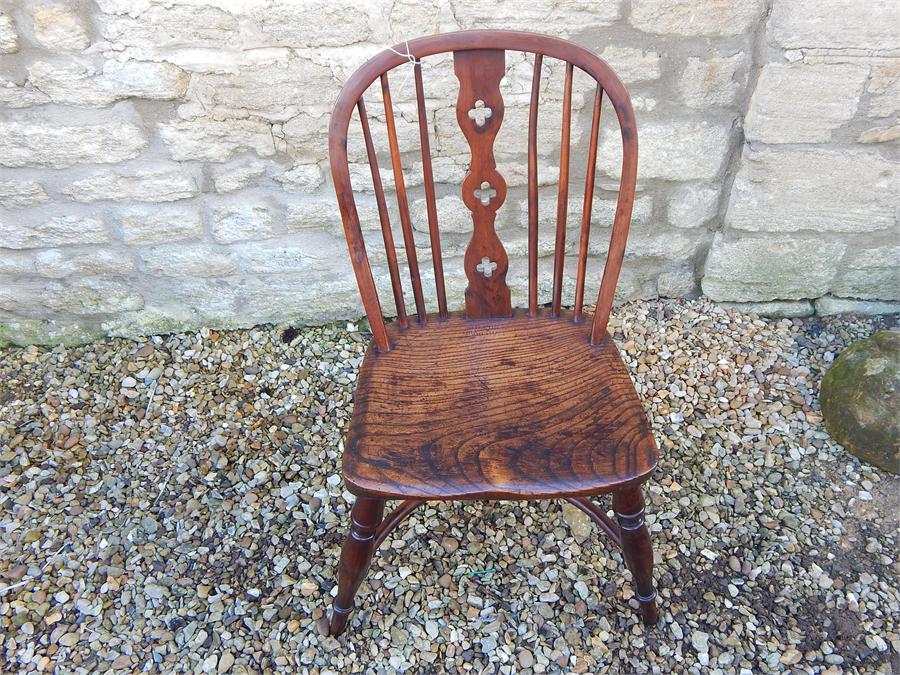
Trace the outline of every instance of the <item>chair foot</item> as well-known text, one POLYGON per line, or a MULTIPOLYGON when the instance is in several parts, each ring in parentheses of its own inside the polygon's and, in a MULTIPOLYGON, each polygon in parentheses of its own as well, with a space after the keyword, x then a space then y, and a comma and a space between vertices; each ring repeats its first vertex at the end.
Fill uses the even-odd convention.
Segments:
POLYGON ((375 549, 375 537, 376 531, 383 518, 384 499, 358 497, 351 512, 351 528, 343 546, 338 571, 338 592, 333 604, 333 610, 329 628, 330 635, 335 636, 339 635, 345 630, 354 606, 354 597, 367 571, 375 549))
POLYGON ((653 556, 651 541, 644 520, 644 501, 640 486, 622 489, 613 494, 613 507, 619 524, 622 552, 627 566, 632 573, 645 625, 655 625, 659 619, 656 603, 656 593, 652 579, 653 556))

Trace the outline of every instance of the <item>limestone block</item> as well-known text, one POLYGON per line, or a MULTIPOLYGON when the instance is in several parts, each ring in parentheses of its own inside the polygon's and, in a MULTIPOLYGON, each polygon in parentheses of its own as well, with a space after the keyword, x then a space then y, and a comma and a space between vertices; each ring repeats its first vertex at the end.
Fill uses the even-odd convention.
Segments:
POLYGON ((862 3, 848 3, 843 0, 779 0, 773 3, 769 26, 771 42, 785 48, 853 48, 867 51, 897 49, 897 27, 900 23, 900 5, 894 0, 872 0, 862 3))
POLYGON ((294 57, 272 60, 241 66, 237 72, 194 74, 187 92, 188 100, 198 103, 206 114, 216 119, 257 117, 276 122, 284 122, 311 108, 321 108, 322 113, 330 112, 329 103, 323 100, 323 92, 337 91, 338 83, 334 81, 331 69, 310 59, 294 57))
POLYGON ((216 162, 224 162, 238 152, 253 151, 262 157, 272 156, 275 152, 271 126, 262 120, 250 119, 219 121, 206 118, 159 123, 158 127, 160 136, 167 145, 172 158, 179 161, 192 160, 202 160, 216 162))
POLYGON ((22 249, 60 246, 72 244, 88 244, 105 243, 109 239, 106 227, 101 219, 93 217, 74 215, 58 215, 39 219, 33 223, 23 222, 20 217, 3 215, 0 219, 0 240, 5 248, 22 249))
POLYGON ((659 53, 631 47, 613 46, 607 46, 599 54, 613 69, 626 84, 659 79, 661 72, 660 61, 661 57, 659 53))
POLYGON ((710 222, 717 214, 720 192, 720 188, 703 184, 686 184, 675 189, 669 194, 668 205, 668 222, 676 227, 683 228, 689 228, 700 227, 710 222))
POLYGON ((264 204, 242 203, 229 206, 221 206, 213 208, 211 229, 214 240, 220 243, 228 243, 269 237, 274 234, 273 220, 268 206, 264 204))
POLYGON ((343 260, 349 260, 345 239, 326 232, 309 230, 284 240, 269 240, 236 245, 234 249, 240 256, 243 269, 248 272, 265 274, 266 273, 319 272, 330 274, 338 267, 343 267, 343 260))
POLYGON ((144 268, 151 274, 174 277, 212 277, 229 275, 237 270, 236 258, 231 252, 218 247, 200 243, 182 243, 170 244, 142 249, 140 253, 144 268))
POLYGON ((781 232, 804 230, 835 232, 864 232, 887 229, 895 226, 896 195, 900 186, 900 166, 873 152, 836 149, 753 148, 745 145, 741 166, 736 177, 725 217, 725 226, 754 231, 781 232))
MULTIPOLYGON (((285 223, 288 232, 297 232, 307 230, 322 229, 337 233, 342 231, 342 222, 336 200, 332 198, 317 198, 313 199, 302 199, 288 205, 286 210, 285 223)), ((378 217, 374 205, 370 209, 366 209, 364 200, 357 198, 357 209, 362 229, 367 230, 378 229, 379 225, 378 217)))
POLYGON ((498 0, 490 3, 477 0, 458 0, 453 3, 454 15, 462 28, 494 28, 533 31, 539 30, 543 26, 552 26, 554 34, 565 37, 591 29, 609 26, 621 16, 621 1, 611 0, 598 3, 592 0, 560 0, 550 3, 533 2, 529 0, 498 0))
POLYGON ((38 167, 63 168, 82 163, 114 163, 136 157, 147 145, 146 137, 139 127, 130 122, 112 121, 90 124, 67 124, 59 120, 30 115, 21 117, 7 116, 6 120, 0 120, 0 165, 11 167, 34 166, 38 167))
POLYGON ((384 21, 380 9, 380 3, 361 3, 350 0, 310 0, 301 3, 283 0, 267 3, 259 3, 248 13, 258 26, 264 43, 292 48, 303 47, 321 47, 338 46, 369 41, 374 37, 376 42, 384 42, 387 36, 381 27, 384 21))
POLYGON ((769 235, 764 237, 736 236, 718 233, 714 239, 708 255, 702 285, 704 293, 714 301, 737 302, 754 302, 774 300, 793 300, 815 298, 827 293, 837 272, 846 247, 845 242, 827 239, 820 236, 769 235))
POLYGON ((700 3, 690 0, 633 0, 630 21, 635 28, 649 33, 691 36, 719 36, 738 35, 750 31, 762 17, 765 10, 765 3, 761 0, 710 0, 700 3))
POLYGON ((0 76, 0 105, 13 109, 24 108, 43 104, 49 102, 50 98, 44 93, 35 88, 31 82, 24 81, 18 81, 0 76))
POLYGON ((166 202, 189 198, 199 194, 199 187, 193 173, 180 167, 174 168, 159 168, 143 165, 126 173, 109 170, 103 170, 88 177, 74 182, 63 188, 62 192, 77 201, 90 203, 101 200, 151 202, 166 202))
POLYGON ((89 250, 78 249, 74 250, 55 248, 41 251, 35 254, 33 264, 35 273, 41 276, 53 278, 63 278, 74 274, 83 275, 121 275, 131 273, 134 269, 134 262, 129 255, 117 250, 105 248, 96 248, 89 250))
POLYGON ((258 179, 266 174, 267 163, 256 159, 246 159, 231 165, 219 168, 213 168, 213 182, 216 191, 220 193, 232 192, 258 183, 258 179))
POLYGON ((862 144, 880 143, 889 143, 900 139, 900 124, 891 126, 871 128, 861 133, 857 140, 862 144))
POLYGON ((755 314, 772 318, 797 318, 811 316, 815 311, 812 303, 807 300, 794 301, 751 302, 743 303, 724 303, 725 307, 734 309, 744 314, 755 314))
POLYGON ((41 184, 33 180, 6 180, 0 182, 0 204, 7 208, 19 208, 44 203, 48 201, 49 197, 41 184))
POLYGON ((872 66, 870 79, 867 86, 867 91, 870 96, 868 114, 873 117, 889 117, 900 111, 900 59, 896 59, 872 66))
POLYGON ((323 174, 318 164, 296 164, 289 170, 275 175, 274 178, 287 192, 307 193, 315 191, 323 184, 324 180, 323 174))
POLYGON ((202 237, 203 231, 199 209, 196 204, 163 205, 126 207, 117 213, 118 223, 123 241, 130 245, 158 244, 202 237))
POLYGON ((697 295, 698 283, 694 270, 693 264, 682 264, 671 269, 660 273, 657 279, 657 292, 660 297, 675 298, 693 297, 697 295))
POLYGON ((900 300, 900 245, 886 245, 849 251, 842 264, 841 268, 830 289, 831 293, 837 296, 854 298, 880 300, 900 300))
MULTIPOLYGON (((720 174, 728 154, 732 125, 730 119, 727 123, 695 120, 670 119, 665 121, 646 122, 639 126, 639 181, 655 178, 667 180, 712 180, 720 174)), ((601 144, 598 161, 601 174, 619 179, 622 151, 621 137, 618 128, 611 125, 601 130, 601 144)))
POLYGON ((131 61, 107 61, 101 68, 97 68, 87 61, 72 60, 63 62, 38 61, 29 66, 29 83, 55 102, 68 105, 102 107, 115 101, 131 97, 158 100, 169 100, 178 98, 184 94, 188 81, 188 75, 178 67, 168 63, 158 63, 131 61))
POLYGON ((129 282, 113 277, 86 277, 77 276, 70 279, 49 282, 41 291, 40 304, 55 312, 67 314, 86 315, 109 314, 140 309, 144 305, 143 297, 129 282))
POLYGON ((745 132, 748 140, 769 143, 811 143, 829 141, 833 131, 854 117, 869 71, 868 67, 844 64, 769 64, 764 66, 751 100, 745 123, 745 132))
POLYGON ((900 313, 900 302, 893 302, 862 300, 842 298, 831 296, 825 296, 815 300, 816 313, 821 316, 827 316, 845 314, 857 314, 869 316, 900 313))
POLYGON ((0 12, 0 54, 16 53, 19 49, 18 40, 18 34, 12 17, 7 14, 0 12))
POLYGON ((83 20, 74 12, 62 5, 47 4, 37 6, 32 12, 33 29, 35 38, 42 46, 54 51, 80 51, 89 46, 90 40, 86 26, 83 20))
POLYGON ((679 79, 679 90, 684 101, 689 107, 704 110, 712 106, 731 106, 735 104, 738 92, 743 88, 746 82, 749 63, 749 56, 743 51, 727 57, 718 56, 708 59, 689 57, 679 79))

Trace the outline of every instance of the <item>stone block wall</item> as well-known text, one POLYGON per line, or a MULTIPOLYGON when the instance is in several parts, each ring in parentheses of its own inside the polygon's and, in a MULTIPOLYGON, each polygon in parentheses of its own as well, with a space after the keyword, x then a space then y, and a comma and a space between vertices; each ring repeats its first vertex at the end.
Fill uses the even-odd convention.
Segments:
MULTIPOLYGON (((900 75, 900 4, 886 0, 850 4, 836 0, 497 0, 353 1, 341 0, 0 0, 0 338, 20 342, 79 341, 105 334, 133 335, 198 327, 318 322, 361 315, 328 173, 326 122, 340 85, 366 58, 409 37, 468 28, 519 28, 559 35, 597 51, 621 74, 634 98, 640 135, 639 188, 619 299, 707 295, 715 300, 775 314, 896 309, 900 296, 898 223, 900 75)), ((458 190, 466 168, 468 150, 455 121, 456 82, 450 58, 432 56, 423 67, 448 284, 455 306, 462 302, 461 260, 472 224, 458 190)), ((519 303, 525 295, 525 135, 533 60, 509 53, 503 91, 507 110, 496 148, 498 164, 511 189, 498 217, 498 230, 511 256, 510 284, 519 303)), ((539 127, 542 293, 547 297, 555 211, 563 67, 549 60, 544 67, 539 127)), ((401 68, 390 78, 423 270, 430 266, 412 78, 401 68)), ((613 114, 604 115, 590 270, 596 290, 614 206, 618 144, 613 114)), ((572 179, 569 209, 572 253, 580 211, 592 87, 576 74, 572 179)), ((376 211, 359 134, 348 142, 364 228, 372 231, 371 259, 381 264, 376 211)), ((367 98, 376 142, 386 149, 384 115, 375 91, 367 98)), ((383 154, 381 171, 389 188, 393 182, 383 154)), ((376 277, 387 290, 386 270, 377 264, 376 277)))

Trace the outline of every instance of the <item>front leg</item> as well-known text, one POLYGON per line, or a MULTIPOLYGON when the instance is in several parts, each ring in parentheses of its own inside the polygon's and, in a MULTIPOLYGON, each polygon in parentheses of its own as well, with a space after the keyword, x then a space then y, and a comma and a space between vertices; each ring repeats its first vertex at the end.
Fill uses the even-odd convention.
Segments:
POLYGON ((656 593, 652 579, 653 553, 650 537, 644 521, 644 501, 640 486, 621 489, 613 494, 613 506, 620 529, 621 546, 626 564, 632 573, 645 624, 652 625, 657 623, 658 617, 656 602, 656 593))
POLYGON ((375 549, 375 533, 382 520, 385 500, 368 497, 358 497, 351 511, 351 529, 343 546, 338 571, 338 592, 333 604, 333 611, 330 624, 330 634, 334 636, 341 634, 345 629, 350 615, 354 607, 354 598, 359 587, 366 574, 375 549))

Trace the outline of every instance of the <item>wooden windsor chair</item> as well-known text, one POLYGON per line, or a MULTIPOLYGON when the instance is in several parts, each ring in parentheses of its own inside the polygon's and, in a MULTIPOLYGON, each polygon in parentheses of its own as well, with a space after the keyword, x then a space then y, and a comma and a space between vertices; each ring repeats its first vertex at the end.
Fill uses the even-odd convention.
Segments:
POLYGON ((332 175, 357 282, 373 336, 359 373, 354 409, 343 456, 343 479, 356 498, 338 569, 338 589, 329 626, 332 636, 343 632, 375 550, 402 520, 427 500, 562 498, 580 508, 618 545, 633 576, 645 623, 657 622, 650 539, 645 523, 641 485, 654 472, 658 452, 643 409, 615 346, 606 330, 631 218, 636 176, 637 140, 635 118, 628 93, 612 69, 592 52, 560 39, 522 32, 473 30, 420 38, 380 53, 357 70, 341 91, 330 122, 329 147, 332 175), (471 150, 470 171, 462 183, 462 199, 472 214, 473 232, 463 260, 467 283, 464 312, 448 312, 420 58, 451 52, 459 87, 455 116, 471 150), (500 86, 507 50, 535 54, 528 128, 528 309, 513 309, 507 283, 508 257, 494 227, 495 215, 507 195, 506 183, 494 164, 493 143, 505 115, 500 86), (537 126, 540 82, 544 57, 565 62, 557 218, 550 307, 538 305, 538 225, 537 126), (438 312, 427 314, 388 79, 390 69, 413 62, 424 185, 438 312), (586 318, 583 306, 601 107, 604 93, 614 107, 622 134, 623 158, 615 216, 595 312, 586 318), (577 67, 596 80, 572 311, 561 306, 569 178, 573 70, 577 67), (386 325, 367 254, 351 182, 347 149, 348 127, 357 110, 371 172, 397 318, 386 325), (375 80, 380 80, 399 217, 415 306, 415 317, 407 314, 388 208, 363 96, 375 80), (610 492, 617 523, 589 498, 610 492), (385 500, 401 500, 385 519, 385 500))

